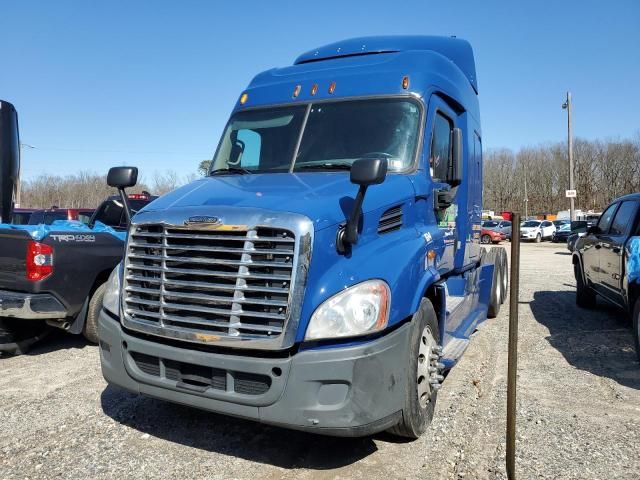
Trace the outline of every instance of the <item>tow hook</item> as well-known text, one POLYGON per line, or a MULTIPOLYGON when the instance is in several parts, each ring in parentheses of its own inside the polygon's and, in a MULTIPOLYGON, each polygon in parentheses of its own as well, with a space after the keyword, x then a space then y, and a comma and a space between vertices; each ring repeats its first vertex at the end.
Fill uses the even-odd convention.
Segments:
POLYGON ((431 364, 429 368, 430 375, 429 382, 432 388, 437 391, 441 388, 444 377, 441 373, 444 371, 445 365, 439 361, 442 356, 442 346, 436 345, 431 348, 431 353, 429 356, 431 364))

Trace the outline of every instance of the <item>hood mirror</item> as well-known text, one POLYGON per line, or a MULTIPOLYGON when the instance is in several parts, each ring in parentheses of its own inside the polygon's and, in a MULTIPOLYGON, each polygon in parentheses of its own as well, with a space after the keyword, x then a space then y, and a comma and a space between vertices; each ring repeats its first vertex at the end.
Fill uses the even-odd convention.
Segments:
POLYGON ((360 222, 362 205, 367 188, 372 185, 381 184, 385 180, 388 167, 387 158, 362 158, 354 162, 351 167, 350 174, 350 181, 359 187, 352 209, 346 224, 338 230, 336 245, 339 253, 345 253, 347 250, 347 244, 352 245, 357 243, 358 239, 358 226, 360 222))

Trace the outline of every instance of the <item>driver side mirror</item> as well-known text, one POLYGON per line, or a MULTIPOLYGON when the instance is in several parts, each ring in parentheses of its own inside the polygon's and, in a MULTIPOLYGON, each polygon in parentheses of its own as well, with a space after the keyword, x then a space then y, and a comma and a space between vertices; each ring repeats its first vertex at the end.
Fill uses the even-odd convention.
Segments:
POLYGON ((446 182, 452 186, 459 186, 462 180, 463 158, 463 139, 462 130, 459 128, 454 128, 451 133, 452 157, 451 165, 449 167, 447 174, 446 182))
POLYGON ((587 235, 594 235, 600 233, 600 231, 599 227, 595 226, 592 226, 587 229, 587 235))
POLYGON ((358 240, 358 226, 360 222, 361 212, 362 205, 366 191, 369 186, 383 183, 386 177, 388 167, 387 158, 362 158, 357 160, 351 165, 350 172, 350 180, 353 184, 360 185, 348 219, 346 225, 338 230, 336 244, 339 253, 345 253, 348 245, 356 244, 358 240))

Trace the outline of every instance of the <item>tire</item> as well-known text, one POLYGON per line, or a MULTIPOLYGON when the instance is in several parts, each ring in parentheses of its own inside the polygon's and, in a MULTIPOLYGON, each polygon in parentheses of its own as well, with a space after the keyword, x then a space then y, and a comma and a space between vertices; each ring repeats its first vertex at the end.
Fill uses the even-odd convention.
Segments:
POLYGON ((640 362, 640 298, 635 301, 633 313, 633 331, 634 343, 637 357, 640 362))
POLYGON ((90 342, 94 344, 98 344, 98 319, 106 287, 106 283, 103 283, 95 290, 89 302, 85 323, 83 330, 83 336, 90 342))
POLYGON ((508 295, 509 287, 509 277, 508 258, 506 252, 503 248, 501 248, 499 253, 501 261, 501 271, 502 291, 501 304, 505 304, 504 303, 508 295))
POLYGON ((482 258, 482 264, 494 264, 491 291, 487 314, 488 318, 495 318, 499 314, 502 298, 501 290, 502 292, 501 280, 500 255, 499 250, 503 250, 499 247, 493 247, 482 258))
POLYGON ((412 327, 410 342, 410 355, 408 361, 408 381, 401 421, 396 425, 390 428, 389 432, 395 435, 415 439, 419 438, 426 430, 432 421, 437 397, 437 388, 433 387, 430 381, 430 375, 440 375, 442 366, 439 362, 439 331, 436 313, 430 300, 423 298, 417 311, 413 316, 411 323, 412 327), (436 373, 429 373, 429 367, 436 367, 436 373))
POLYGON ((596 296, 592 289, 587 286, 584 280, 580 266, 577 262, 574 266, 574 273, 576 280, 576 305, 581 308, 592 309, 596 307, 596 296))
POLYGON ((481 236, 481 243, 484 244, 491 244, 491 236, 486 234, 481 236))
POLYGON ((12 318, 0 319, 0 353, 4 355, 19 355, 27 353, 32 345, 46 336, 50 331, 52 327, 48 327, 44 321, 36 320, 23 320, 12 318))
POLYGON ((539 233, 538 233, 535 239, 535 243, 540 243, 542 240, 541 234, 539 233))

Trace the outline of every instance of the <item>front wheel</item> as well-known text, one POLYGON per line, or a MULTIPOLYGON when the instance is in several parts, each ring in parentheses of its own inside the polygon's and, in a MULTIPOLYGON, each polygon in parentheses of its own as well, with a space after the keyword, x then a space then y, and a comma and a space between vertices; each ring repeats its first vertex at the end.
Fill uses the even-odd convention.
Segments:
POLYGON ((535 241, 536 243, 540 243, 542 240, 541 234, 539 232, 536 236, 535 241))
POLYGON ((596 299, 595 294, 591 288, 589 288, 584 279, 579 263, 575 263, 574 266, 574 273, 576 280, 576 303, 578 307, 589 309, 595 308, 596 304, 596 299))
POLYGON ((491 243, 491 239, 490 235, 486 234, 481 236, 481 243, 484 244, 489 244, 491 243))
POLYGON ((405 401, 400 422, 388 430, 395 435, 416 439, 422 435, 430 424, 433 418, 438 389, 443 378, 442 373, 444 366, 439 361, 442 348, 438 345, 439 337, 439 331, 436 313, 430 300, 423 298, 417 311, 411 320, 412 328, 410 343, 410 355, 408 361, 408 378, 405 394, 405 401))

